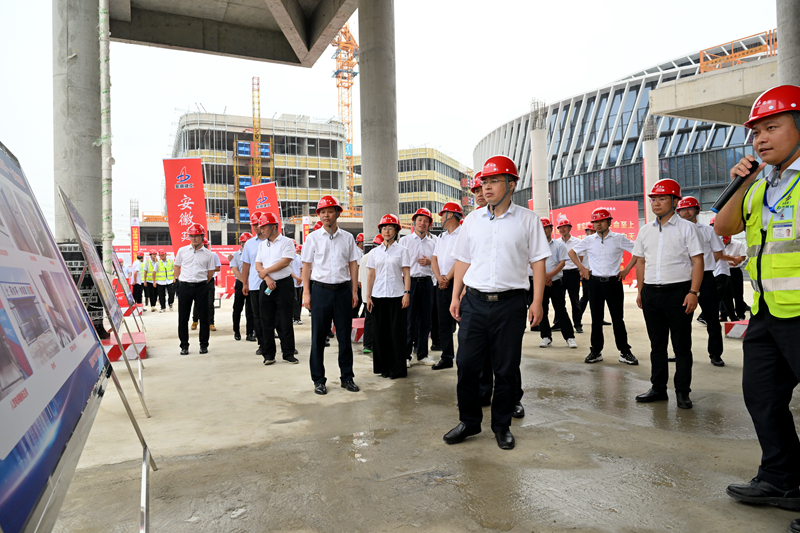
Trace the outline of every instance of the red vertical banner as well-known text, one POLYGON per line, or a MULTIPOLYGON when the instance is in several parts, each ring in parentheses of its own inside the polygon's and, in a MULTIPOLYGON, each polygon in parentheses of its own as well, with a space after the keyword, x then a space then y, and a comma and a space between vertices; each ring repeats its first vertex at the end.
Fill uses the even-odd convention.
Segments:
POLYGON ((201 158, 186 158, 184 159, 163 159, 166 184, 166 200, 170 234, 174 254, 181 247, 190 243, 190 239, 186 233, 189 226, 195 223, 202 224, 206 229, 206 237, 208 232, 201 158))
POLYGON ((132 217, 131 222, 131 263, 135 260, 137 254, 140 249, 140 230, 139 219, 136 217, 132 217))
POLYGON ((279 201, 276 186, 274 182, 269 182, 250 186, 245 188, 246 199, 250 215, 256 211, 273 213, 279 221, 279 231, 282 231, 282 225, 279 201))

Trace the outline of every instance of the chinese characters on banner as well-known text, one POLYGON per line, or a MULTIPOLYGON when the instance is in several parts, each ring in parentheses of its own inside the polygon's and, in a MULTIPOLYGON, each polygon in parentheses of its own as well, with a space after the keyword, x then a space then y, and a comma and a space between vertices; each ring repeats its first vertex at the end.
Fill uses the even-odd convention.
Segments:
POLYGON ((302 218, 303 234, 303 240, 302 242, 304 243, 307 237, 310 232, 310 217, 308 216, 303 216, 302 218))
POLYGON ((132 261, 134 257, 135 258, 140 248, 140 232, 139 219, 136 217, 131 217, 131 251, 132 261))
POLYGON ((257 211, 274 213, 279 222, 279 232, 282 232, 282 224, 280 212, 280 207, 275 182, 271 182, 245 187, 245 191, 248 208, 251 215, 257 211))
POLYGON ((208 230, 201 159, 197 158, 187 158, 183 159, 163 159, 166 184, 166 198, 170 235, 174 253, 191 242, 187 234, 188 227, 195 223, 202 224, 206 229, 206 237, 208 237, 208 230))

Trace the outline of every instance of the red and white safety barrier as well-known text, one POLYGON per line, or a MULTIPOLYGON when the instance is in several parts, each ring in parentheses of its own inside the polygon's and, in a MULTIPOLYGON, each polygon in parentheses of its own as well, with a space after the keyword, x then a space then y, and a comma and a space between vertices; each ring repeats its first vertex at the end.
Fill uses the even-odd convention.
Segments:
MULTIPOLYGON (((137 355, 132 347, 131 336, 127 333, 122 333, 121 338, 123 346, 129 359, 135 359, 139 358, 143 359, 147 358, 147 351, 145 335, 143 332, 135 332, 131 334, 139 352, 137 355)), ((110 361, 118 361, 121 357, 121 351, 114 334, 108 339, 102 340, 101 343, 105 350, 110 361)))
MULTIPOLYGON (((365 318, 352 318, 351 341, 354 342, 362 342, 364 333, 364 326, 365 318)), ((334 334, 336 333, 335 325, 331 327, 334 334)))
POLYGON ((746 331, 750 320, 741 320, 743 321, 727 322, 724 323, 725 331, 725 337, 730 338, 742 339, 745 337, 746 331))

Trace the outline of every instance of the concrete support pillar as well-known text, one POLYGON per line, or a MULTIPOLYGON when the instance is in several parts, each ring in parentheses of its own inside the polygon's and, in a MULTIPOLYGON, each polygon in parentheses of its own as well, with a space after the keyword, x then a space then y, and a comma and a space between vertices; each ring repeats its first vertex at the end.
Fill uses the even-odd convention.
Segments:
POLYGON ((531 145, 532 190, 533 206, 534 212, 541 217, 550 218, 550 205, 549 196, 548 177, 546 129, 534 129, 530 131, 531 145))
POLYGON ((364 226, 365 242, 371 242, 377 233, 377 224, 384 214, 393 213, 399 216, 399 207, 396 84, 394 12, 394 0, 371 0, 359 4, 359 65, 361 120, 362 176, 364 226))
POLYGON ((644 200, 645 207, 644 211, 646 223, 652 222, 655 216, 652 210, 647 194, 659 179, 658 139, 657 135, 655 118, 651 116, 647 120, 645 124, 642 147, 642 151, 644 160, 644 200))
MULTIPOLYGON (((101 107, 99 65, 100 58, 98 32, 99 17, 97 0, 53 0, 53 36, 54 172, 55 186, 63 189, 86 222, 95 242, 100 242, 102 231, 102 203, 101 148, 93 144, 101 138, 101 107)), ((56 192, 55 197, 55 239, 59 243, 76 241, 61 201, 56 192)))
POLYGON ((800 3, 795 0, 777 0, 778 43, 778 75, 779 83, 800 86, 800 30, 800 3))

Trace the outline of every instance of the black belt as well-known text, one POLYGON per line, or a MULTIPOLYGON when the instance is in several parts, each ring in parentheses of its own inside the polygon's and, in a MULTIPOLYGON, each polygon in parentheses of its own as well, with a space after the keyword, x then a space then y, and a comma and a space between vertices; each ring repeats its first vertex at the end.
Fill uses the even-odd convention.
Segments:
POLYGON ((207 284, 207 282, 189 282, 181 281, 181 283, 186 285, 195 287, 196 286, 202 286, 207 284))
POLYGON ((432 279, 428 276, 424 276, 414 277, 413 276, 410 278, 418 281, 423 280, 430 280, 432 279))
POLYGON ((311 284, 316 285, 326 289, 335 291, 346 287, 351 282, 345 282, 337 284, 328 284, 313 280, 311 284))
POLYGON ((590 278, 599 282, 606 282, 618 280, 616 276, 606 277, 591 275, 590 278))
POLYGON ((471 287, 467 286, 466 290, 476 297, 484 301, 494 302, 514 297, 520 295, 524 295, 525 291, 524 289, 517 289, 494 293, 485 293, 471 287))
POLYGON ((691 281, 686 281, 682 282, 677 282, 675 283, 658 285, 654 284, 645 284, 644 287, 650 290, 658 292, 663 292, 675 290, 680 289, 685 289, 686 285, 691 286, 691 281))

